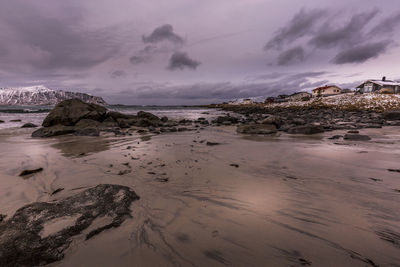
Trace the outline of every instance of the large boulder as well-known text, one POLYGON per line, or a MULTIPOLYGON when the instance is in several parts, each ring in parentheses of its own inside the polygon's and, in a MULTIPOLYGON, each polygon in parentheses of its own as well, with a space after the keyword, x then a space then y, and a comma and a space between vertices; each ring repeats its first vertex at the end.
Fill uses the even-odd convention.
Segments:
POLYGON ((76 129, 93 128, 99 127, 101 124, 100 122, 90 119, 83 119, 79 121, 75 126, 76 129))
POLYGON ((81 119, 89 119, 97 121, 101 121, 105 119, 107 109, 99 105, 86 103, 78 99, 70 99, 58 103, 45 119, 42 124, 44 127, 48 127, 56 125, 73 126, 81 119))
POLYGON ((276 133, 277 131, 277 129, 275 125, 273 124, 249 124, 247 125, 241 125, 237 127, 237 132, 243 134, 269 134, 276 133))
POLYGON ((324 132, 324 128, 322 126, 312 125, 305 125, 303 126, 296 126, 288 129, 288 133, 291 134, 306 134, 308 135, 313 134, 320 133, 324 132))
POLYGON ((54 126, 48 127, 44 127, 39 129, 35 131, 30 135, 33 137, 50 137, 68 134, 74 133, 75 131, 74 127, 70 126, 56 125, 54 126))
POLYGON ((119 119, 137 119, 137 116, 128 114, 124 114, 119 112, 113 111, 111 111, 107 113, 107 118, 111 118, 115 120, 115 121, 119 119))
POLYGON ((212 123, 216 123, 221 124, 228 122, 232 124, 234 124, 238 123, 239 119, 235 117, 227 116, 218 116, 216 119, 212 120, 212 123))
POLYGON ((8 267, 15 266, 35 266, 44 265, 61 260, 64 256, 64 252, 69 246, 75 237, 86 231, 86 239, 89 239, 105 230, 119 227, 126 219, 131 217, 131 212, 130 208, 133 201, 140 199, 129 187, 118 185, 102 184, 90 189, 88 189, 70 197, 58 201, 48 202, 37 202, 29 204, 17 210, 13 216, 8 220, 0 221, 0 266, 8 267), (95 219, 103 218, 103 223, 94 225, 95 219))
POLYGON ((277 127, 279 128, 281 126, 283 122, 281 117, 273 115, 271 115, 269 116, 260 122, 263 124, 273 124, 277 127))

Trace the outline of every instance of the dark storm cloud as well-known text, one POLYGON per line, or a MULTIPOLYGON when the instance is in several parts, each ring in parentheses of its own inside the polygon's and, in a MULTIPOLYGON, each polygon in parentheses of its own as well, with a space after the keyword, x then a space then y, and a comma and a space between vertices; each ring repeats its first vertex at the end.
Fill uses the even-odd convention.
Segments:
POLYGON ((200 62, 190 58, 185 52, 174 52, 170 58, 168 67, 166 67, 170 70, 175 70, 180 69, 178 70, 183 70, 187 68, 194 70, 201 64, 200 62))
POLYGON ((298 46, 293 48, 292 48, 285 51, 281 53, 278 57, 278 65, 284 66, 282 65, 288 65, 304 61, 305 57, 305 53, 304 49, 300 46, 298 46))
POLYGON ((378 24, 371 30, 369 34, 372 36, 389 34, 393 33, 397 27, 400 23, 400 12, 397 13, 392 15, 389 15, 389 17, 385 19, 378 24))
POLYGON ((166 40, 171 42, 175 44, 180 44, 181 46, 185 42, 183 38, 174 32, 173 28, 170 24, 166 24, 156 28, 150 35, 146 36, 142 36, 142 39, 144 43, 158 43, 166 40))
POLYGON ((274 49, 280 49, 284 45, 292 42, 308 34, 312 33, 316 24, 326 12, 325 10, 315 9, 317 10, 308 10, 302 9, 299 13, 295 14, 295 15, 287 25, 278 30, 276 34, 270 39, 264 47, 265 50, 274 49))
POLYGON ((156 46, 152 45, 147 45, 136 54, 129 59, 131 63, 135 65, 143 63, 146 63, 150 61, 153 55, 153 54, 157 53, 158 49, 156 46))
POLYGON ((378 42, 360 45, 355 47, 350 48, 346 50, 342 51, 336 55, 332 62, 336 64, 357 63, 362 63, 372 58, 375 58, 384 53, 387 49, 390 43, 389 41, 381 41, 383 42, 378 42))
POLYGON ((309 42, 311 44, 318 48, 329 48, 339 46, 356 44, 366 40, 362 31, 370 21, 378 14, 378 10, 376 9, 369 12, 360 13, 353 16, 352 17, 349 22, 342 26, 337 28, 333 28, 329 23, 331 22, 326 22, 312 38, 309 42))
POLYGON ((65 13, 58 15, 51 14, 51 10, 46 10, 32 4, 32 2, 10 1, 0 9, 0 26, 1 50, 7 51, 7 53, 2 53, 0 57, 3 66, 8 65, 14 65, 31 66, 37 69, 79 69, 91 67, 105 61, 113 56, 119 48, 113 42, 112 29, 84 30, 77 25, 85 18, 80 10, 72 8, 66 8, 65 13))

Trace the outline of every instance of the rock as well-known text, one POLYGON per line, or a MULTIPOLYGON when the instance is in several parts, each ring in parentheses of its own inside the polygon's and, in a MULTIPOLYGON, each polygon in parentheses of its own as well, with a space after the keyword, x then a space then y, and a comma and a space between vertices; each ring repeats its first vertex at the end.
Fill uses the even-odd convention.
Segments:
POLYGON ((400 173, 400 169, 388 169, 389 172, 396 172, 400 173))
POLYGON ((372 139, 370 137, 366 135, 354 134, 345 134, 343 138, 344 140, 357 141, 367 141, 372 139))
POLYGON ((390 111, 383 113, 383 118, 387 120, 400 120, 400 111, 390 111))
POLYGON ((19 119, 13 119, 15 120, 10 120, 10 122, 21 122, 21 120, 19 119))
POLYGON ((130 121, 126 119, 117 119, 118 126, 121 128, 130 128, 130 121))
POLYGON ((241 125, 237 127, 237 132, 243 134, 269 134, 276 133, 277 131, 277 129, 275 125, 273 124, 249 124, 247 125, 241 125))
MULTIPOLYGON (((233 124, 234 124, 238 123, 239 119, 234 117, 228 116, 218 116, 216 119, 212 120, 212 123, 216 123, 221 124, 225 122, 229 122, 233 124)), ((202 119, 205 120, 205 118, 202 119)), ((199 119, 200 121, 200 118, 199 119)))
POLYGON ((160 120, 162 121, 160 122, 167 122, 168 120, 168 118, 164 116, 163 117, 162 116, 160 120))
POLYGON ((159 182, 165 183, 169 181, 169 178, 165 177, 159 177, 154 179, 159 182))
POLYGON ((47 264, 61 260, 64 256, 64 252, 69 246, 73 240, 73 237, 78 235, 90 227, 93 222, 98 218, 108 218, 112 222, 91 230, 86 236, 87 240, 107 229, 118 227, 127 219, 131 217, 130 207, 132 202, 139 199, 135 192, 128 187, 118 185, 102 184, 84 191, 76 195, 54 202, 36 202, 25 206, 17 210, 12 218, 0 223, 0 266, 34 266, 47 264), (58 229, 51 226, 61 222, 63 222, 64 228, 58 229))
POLYGON ((282 125, 282 121, 281 117, 272 115, 269 116, 260 122, 263 124, 273 124, 278 128, 282 125))
POLYGON ((0 223, 8 216, 1 214, 0 214, 0 223))
POLYGON ((4 123, 4 121, 2 120, 0 120, 0 123, 4 123))
POLYGON ((23 128, 34 128, 38 127, 38 126, 32 123, 27 123, 22 126, 20 127, 23 128))
POLYGON ((38 169, 26 170, 23 171, 18 175, 22 177, 25 176, 32 174, 33 174, 43 171, 43 168, 36 168, 38 169))
POLYGON ((52 196, 64 190, 64 188, 59 188, 55 190, 51 193, 51 197, 52 196))
POLYGON ((128 114, 125 114, 113 111, 109 111, 111 112, 108 112, 106 116, 107 118, 111 118, 116 121, 118 119, 137 119, 137 116, 128 114))
POLYGON ((139 118, 143 118, 145 119, 159 121, 160 119, 160 118, 153 114, 148 112, 140 111, 137 113, 137 117, 139 118))
POLYGON ((206 142, 206 145, 211 146, 213 146, 220 145, 220 143, 216 142, 206 142))
POLYGON ((48 127, 44 127, 39 129, 35 131, 30 135, 33 137, 50 137, 68 134, 74 133, 75 131, 76 130, 72 127, 71 126, 55 125, 56 126, 48 127))
POLYGON ((98 128, 90 127, 86 127, 88 128, 78 129, 74 132, 74 135, 79 136, 99 136, 100 134, 100 132, 98 128))
POLYGON ((230 166, 237 168, 239 168, 239 165, 237 164, 230 164, 230 166))
POLYGON ((313 134, 320 133, 324 132, 324 128, 322 126, 312 125, 305 125, 303 126, 296 126, 288 129, 288 133, 291 134, 306 134, 308 135, 313 134))
POLYGON ((83 119, 79 121, 75 126, 76 130, 78 128, 82 128, 80 129, 91 127, 91 128, 95 127, 99 127, 101 123, 97 121, 89 119, 83 119))
POLYGON ((360 132, 357 130, 350 130, 346 133, 354 134, 358 134, 360 132))
POLYGON ((57 104, 44 120, 42 126, 47 127, 56 125, 73 126, 80 120, 83 119, 89 119, 97 121, 101 121, 105 119, 106 113, 106 108, 95 104, 89 104, 77 99, 70 99, 61 102, 57 104))
POLYGON ((342 135, 335 135, 333 136, 328 138, 328 139, 333 140, 339 139, 343 137, 342 135))
POLYGON ((111 117, 107 117, 101 124, 100 127, 105 128, 110 128, 119 127, 119 125, 117 121, 111 117))

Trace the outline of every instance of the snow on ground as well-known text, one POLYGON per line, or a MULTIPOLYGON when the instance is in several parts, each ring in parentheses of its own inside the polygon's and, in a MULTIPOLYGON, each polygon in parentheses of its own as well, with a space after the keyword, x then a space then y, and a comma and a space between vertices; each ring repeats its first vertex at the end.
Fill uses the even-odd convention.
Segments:
POLYGON ((266 107, 273 107, 271 108, 280 107, 284 108, 307 107, 311 107, 318 108, 316 107, 337 109, 346 110, 371 110, 375 111, 396 110, 400 110, 400 95, 390 94, 377 94, 371 93, 359 95, 354 95, 354 93, 349 93, 332 96, 313 98, 308 101, 287 102, 281 103, 274 103, 266 104, 266 107))

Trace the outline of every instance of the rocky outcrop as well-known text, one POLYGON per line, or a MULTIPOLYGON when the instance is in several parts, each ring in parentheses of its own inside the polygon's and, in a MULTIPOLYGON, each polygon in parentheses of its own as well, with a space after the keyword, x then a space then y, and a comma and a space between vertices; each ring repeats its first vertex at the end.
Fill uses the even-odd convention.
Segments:
POLYGON ((107 112, 107 109, 98 105, 85 103, 78 99, 70 99, 59 103, 55 107, 48 115, 43 122, 43 128, 39 129, 32 133, 32 137, 49 137, 67 134, 73 134, 81 136, 99 136, 101 130, 109 131, 112 128, 129 128, 133 126, 142 127, 157 127, 161 125, 169 123, 168 119, 163 118, 163 123, 160 118, 148 112, 140 111, 135 115, 124 114, 113 111, 107 112))
POLYGON ((400 111, 390 111, 383 113, 383 118, 387 120, 400 120, 400 111))
POLYGON ((349 134, 345 134, 343 137, 344 140, 355 141, 367 141, 372 139, 367 135, 356 134, 348 133, 349 134))
POLYGON ((237 127, 237 132, 243 134, 259 134, 263 135, 275 133, 277 132, 277 129, 275 125, 271 124, 250 124, 246 125, 241 125, 237 127))
POLYGON ((107 229, 118 227, 127 219, 131 217, 130 205, 134 201, 139 199, 135 192, 127 187, 119 185, 102 184, 65 199, 54 202, 38 202, 27 205, 17 210, 13 216, 7 220, 0 222, 0 266, 35 266, 48 264, 60 260, 64 257, 64 252, 69 246, 72 241, 74 236, 84 233, 87 240, 107 229), (95 219, 102 217, 109 218, 110 223, 102 225, 90 231, 85 231, 91 226, 95 219), (60 229, 56 225, 63 225, 60 229))
POLYGON ((20 127, 23 128, 34 128, 38 127, 38 126, 32 123, 26 123, 22 126, 20 127))
POLYGON ((84 119, 89 119, 97 121, 101 121, 104 120, 107 112, 107 109, 99 105, 86 103, 78 99, 71 99, 58 103, 45 119, 42 124, 44 127, 48 127, 56 125, 73 126, 81 120, 84 119))

